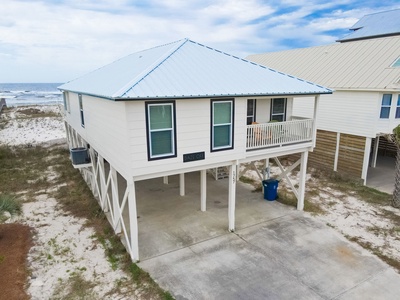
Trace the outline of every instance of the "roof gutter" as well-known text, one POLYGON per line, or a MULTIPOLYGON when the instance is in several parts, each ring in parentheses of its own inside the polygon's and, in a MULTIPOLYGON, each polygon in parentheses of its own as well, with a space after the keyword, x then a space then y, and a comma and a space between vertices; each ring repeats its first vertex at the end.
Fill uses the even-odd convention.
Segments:
POLYGON ((292 94, 288 93, 282 94, 237 94, 215 95, 209 95, 187 96, 176 96, 154 97, 148 97, 126 98, 117 98, 111 99, 117 101, 139 101, 152 100, 175 99, 199 99, 210 98, 214 99, 216 98, 249 97, 285 97, 292 96, 290 97, 301 96, 309 96, 325 94, 333 94, 333 90, 328 92, 304 93, 298 93, 292 94))

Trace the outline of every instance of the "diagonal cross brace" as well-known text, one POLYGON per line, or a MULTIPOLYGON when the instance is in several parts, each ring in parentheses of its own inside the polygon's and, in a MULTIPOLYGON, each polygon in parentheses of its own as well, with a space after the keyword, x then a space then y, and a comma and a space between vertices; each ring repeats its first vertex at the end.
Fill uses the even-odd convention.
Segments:
POLYGON ((295 195, 298 200, 299 200, 299 192, 295 187, 293 183, 287 174, 299 165, 301 161, 300 159, 287 169, 285 170, 284 168, 277 157, 274 157, 274 159, 276 163, 280 169, 282 173, 279 175, 277 179, 279 180, 283 178, 284 177, 288 183, 291 189, 295 195))

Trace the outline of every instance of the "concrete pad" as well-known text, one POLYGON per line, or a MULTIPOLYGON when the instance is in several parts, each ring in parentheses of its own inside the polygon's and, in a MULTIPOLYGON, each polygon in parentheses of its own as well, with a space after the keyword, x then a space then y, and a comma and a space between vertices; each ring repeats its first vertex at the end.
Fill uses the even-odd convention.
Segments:
POLYGON ((148 272, 162 288, 169 290, 176 299, 360 299, 397 299, 392 295, 400 295, 400 276, 388 266, 362 248, 346 240, 332 229, 317 221, 306 217, 300 213, 260 224, 233 233, 229 233, 191 246, 140 262, 139 266, 148 272))
MULTIPOLYGON (((215 181, 211 175, 207 176, 207 212, 200 211, 200 179, 199 172, 185 174, 186 196, 179 196, 179 176, 170 176, 168 185, 163 184, 162 178, 153 179, 140 182, 136 185, 139 237, 139 255, 141 260, 153 257, 228 233, 228 183, 227 179, 215 181)), ((296 210, 288 209, 279 203, 264 200, 261 193, 252 193, 253 187, 242 183, 238 183, 236 209, 236 228, 239 229, 284 216, 296 210)))
POLYGON ((168 185, 164 185, 162 178, 137 182, 137 202, 138 210, 140 267, 147 271, 162 288, 170 291, 175 299, 397 299, 400 294, 400 275, 387 265, 356 244, 350 242, 334 230, 323 223, 308 216, 304 213, 274 201, 264 201, 261 193, 252 193, 252 187, 239 182, 237 186, 236 213, 236 233, 228 233, 228 180, 215 181, 211 176, 207 176, 207 212, 200 211, 200 179, 199 172, 185 174, 186 196, 179 196, 179 176, 170 176, 168 185))
POLYGON ((248 228, 238 232, 243 239, 265 251, 266 256, 272 256, 279 263, 280 267, 284 269, 323 298, 332 298, 357 285, 369 278, 378 272, 382 272, 387 266, 371 254, 362 248, 349 242, 335 231, 323 224, 300 213, 297 216, 293 215, 282 218, 274 222, 268 222, 261 225, 248 228))
POLYGON ((347 300, 364 300, 369 299, 378 300, 399 299, 399 283, 398 274, 392 269, 385 269, 384 271, 378 272, 373 276, 364 282, 341 295, 334 299, 347 300))
POLYGON ((383 192, 390 194, 392 194, 394 189, 395 162, 395 158, 386 156, 377 156, 377 163, 376 168, 369 167, 367 177, 367 181, 366 186, 371 187, 383 192))
POLYGON ((164 288, 168 289, 176 299, 322 299, 280 266, 274 259, 265 259, 264 254, 257 248, 247 243, 234 234, 230 233, 223 236, 139 263, 140 267, 149 272, 154 279, 164 288))

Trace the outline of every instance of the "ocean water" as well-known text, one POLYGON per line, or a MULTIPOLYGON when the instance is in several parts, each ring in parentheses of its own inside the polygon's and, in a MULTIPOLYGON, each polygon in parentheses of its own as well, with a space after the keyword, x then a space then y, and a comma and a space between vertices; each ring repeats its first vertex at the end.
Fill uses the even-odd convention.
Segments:
POLYGON ((14 106, 37 105, 49 105, 60 104, 63 102, 62 93, 56 88, 62 84, 60 83, 0 83, 0 98, 5 98, 8 107, 14 106))

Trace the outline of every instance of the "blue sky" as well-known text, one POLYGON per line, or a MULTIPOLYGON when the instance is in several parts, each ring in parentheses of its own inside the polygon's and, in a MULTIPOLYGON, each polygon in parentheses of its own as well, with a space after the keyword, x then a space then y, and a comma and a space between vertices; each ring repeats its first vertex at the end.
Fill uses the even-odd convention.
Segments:
POLYGON ((103 0, 2 0, 0 4, 1 15, 0 22, 0 82, 66 82, 131 53, 188 37, 195 41, 244 58, 250 54, 328 44, 348 33, 348 28, 364 15, 381 11, 400 8, 398 0, 373 1, 349 0, 337 0, 332 2, 313 0, 284 0, 280 1, 252 0, 103 0))

